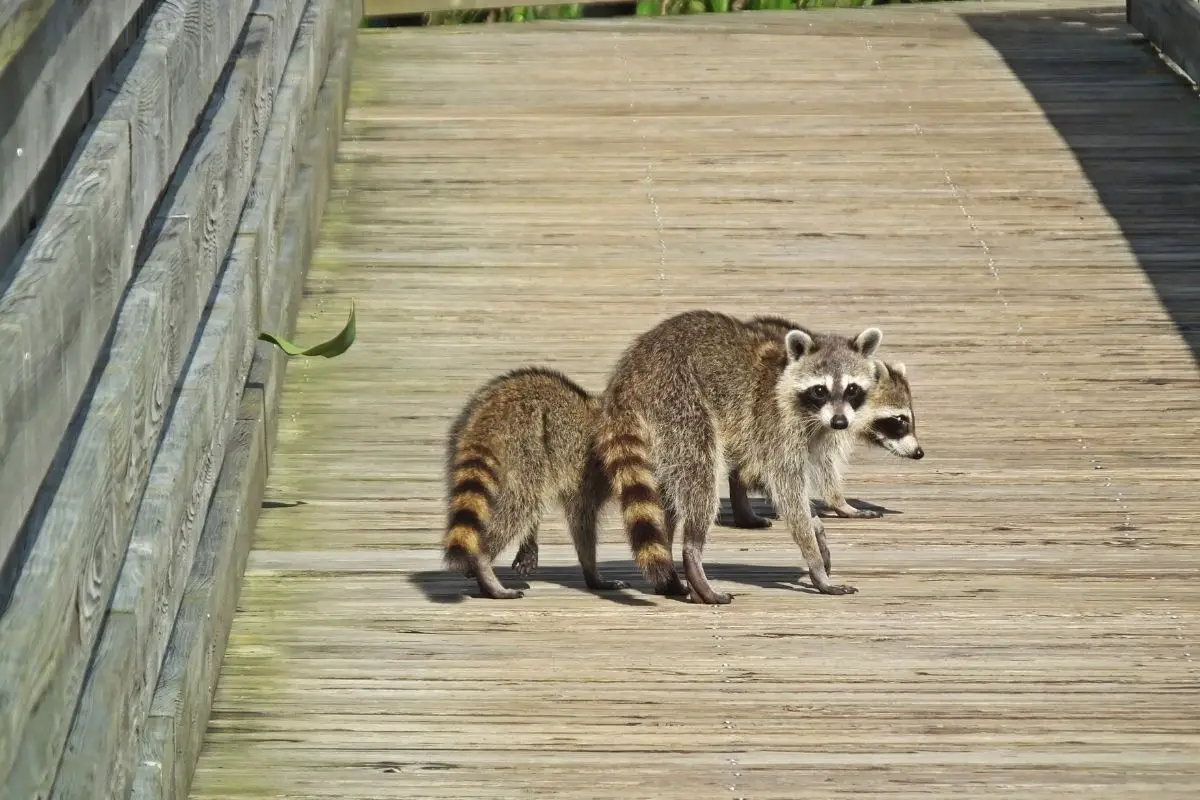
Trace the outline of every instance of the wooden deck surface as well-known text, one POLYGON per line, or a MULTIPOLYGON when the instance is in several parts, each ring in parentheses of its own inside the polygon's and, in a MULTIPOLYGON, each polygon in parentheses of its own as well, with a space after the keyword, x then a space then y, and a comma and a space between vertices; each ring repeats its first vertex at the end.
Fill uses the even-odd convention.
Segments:
POLYGON ((359 307, 359 341, 345 357, 291 364, 268 494, 192 796, 198 798, 900 798, 1194 798, 1200 781, 1200 445, 1200 381, 1193 352, 1200 321, 1196 274, 1200 101, 1134 41, 1121 6, 1020 2, 361 32, 345 140, 297 339, 315 342, 339 328, 352 297, 359 307), (729 607, 695 607, 647 593, 611 509, 603 524, 601 561, 633 587, 616 595, 587 593, 556 510, 542 526, 542 570, 519 602, 477 599, 474 583, 440 570, 442 444, 449 421, 471 390, 496 373, 527 362, 557 365, 597 392, 628 339, 668 314, 692 307, 784 314, 847 333, 875 323, 885 331, 881 353, 910 367, 925 461, 860 452, 847 493, 891 510, 882 520, 827 521, 835 576, 860 587, 854 597, 820 597, 798 588, 802 558, 785 530, 713 529, 705 559, 715 587, 736 593, 729 607))

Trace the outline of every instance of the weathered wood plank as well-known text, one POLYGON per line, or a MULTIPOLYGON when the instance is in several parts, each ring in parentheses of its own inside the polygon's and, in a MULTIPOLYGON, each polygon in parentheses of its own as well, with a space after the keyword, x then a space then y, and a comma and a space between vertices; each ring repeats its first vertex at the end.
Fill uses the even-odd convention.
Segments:
MULTIPOLYGON (((105 120, 93 126, 42 227, 18 260, 12 280, 0 298, 0 406, 5 408, 0 444, 0 561, 9 554, 90 374, 119 297, 132 272, 132 252, 137 235, 129 204, 130 146, 128 123, 117 120, 105 120)), ((6 758, 12 754, 0 752, 0 775, 6 758)))
POLYGON ((1200 82, 1200 4, 1193 0, 1128 0, 1128 21, 1183 70, 1193 82, 1200 82))
MULTIPOLYGON (((217 306, 208 321, 145 490, 105 627, 79 705, 54 788, 54 798, 88 797, 96 786, 107 786, 107 796, 124 796, 139 730, 145 717, 208 500, 232 422, 232 412, 222 411, 234 402, 245 379, 254 340, 249 334, 258 305, 255 248, 233 245, 217 306), (210 339, 222 348, 217 365, 196 376, 195 365, 210 339), (222 308, 222 296, 234 292, 240 304, 222 308), (228 327, 233 327, 237 336, 228 339, 228 327)), ((236 198, 245 197, 286 50, 276 45, 278 38, 290 41, 299 15, 283 1, 260 2, 274 13, 253 16, 221 106, 209 119, 213 130, 228 132, 216 145, 207 178, 216 179, 217 195, 234 201, 223 213, 237 207, 236 198), (211 166, 223 163, 224 179, 211 166)), ((198 262, 186 265, 181 273, 194 276, 188 297, 204 296, 212 274, 204 244, 215 249, 229 242, 230 223, 224 222, 199 245, 198 262)), ((194 184, 207 193, 212 182, 194 184)), ((186 184, 179 197, 187 197, 186 184)))
POLYGON ((88 659, 129 538, 134 513, 149 473, 149 456, 163 426, 163 410, 195 334, 197 321, 236 226, 266 123, 266 109, 255 103, 263 83, 275 81, 282 64, 268 67, 275 28, 268 17, 250 18, 235 67, 216 93, 187 170, 176 178, 172 201, 161 223, 168 235, 153 246, 120 314, 115 341, 96 391, 111 413, 87 416, 62 485, 40 522, 37 540, 17 584, 8 614, 1 620, 0 685, 14 687, 1 719, 0 738, 0 774, 15 797, 48 789, 62 750, 88 659), (99 513, 112 529, 85 523, 99 513), (86 586, 77 611, 71 601, 86 586), (26 670, 30 660, 44 667, 32 673, 26 670))
POLYGON ((218 292, 172 412, 171 419, 151 471, 101 637, 94 656, 53 787, 52 798, 92 798, 102 788, 104 797, 125 797, 137 740, 147 712, 164 652, 233 425, 254 342, 251 332, 252 311, 257 305, 252 251, 236 247, 227 262, 218 292))
MULTIPOLYGON (((122 125, 136 144, 129 165, 106 186, 91 186, 88 215, 122 213, 129 220, 123 226, 108 222, 97 229, 100 238, 87 239, 91 231, 64 218, 74 204, 61 192, 47 212, 47 218, 12 268, 12 282, 0 297, 0 316, 6 323, 0 330, 0 406, 13 409, 0 436, 0 495, 7 500, 0 510, 0 560, 8 554, 83 392, 132 270, 136 246, 153 204, 166 185, 196 120, 206 105, 219 70, 201 68, 209 60, 225 61, 233 46, 233 31, 217 35, 208 20, 216 15, 213 8, 246 16, 251 0, 164 0, 147 24, 147 46, 129 55, 132 62, 120 69, 126 79, 109 99, 99 124, 106 130, 122 125), (169 148, 162 152, 161 121, 170 120, 169 148), (96 256, 65 258, 60 255, 68 250, 77 256, 91 248, 96 256), (79 264, 89 265, 89 279, 78 280, 79 264), (162 84, 164 50, 170 83, 162 84), (123 240, 125 226, 131 231, 132 243, 123 240), (47 251, 60 254, 47 259, 47 251)), ((86 182, 96 157, 88 142, 64 179, 64 188, 86 182)), ((9 755, 0 750, 0 774, 9 755)))
POLYGON ((276 264, 285 198, 294 180, 296 159, 304 152, 305 130, 330 59, 338 0, 316 0, 307 5, 283 76, 261 155, 257 174, 239 226, 239 235, 250 233, 258 238, 261 297, 262 302, 256 321, 259 328, 273 330, 264 323, 272 272, 276 264))
MULTIPOLYGON (((263 388, 248 382, 243 398, 241 416, 229 449, 190 578, 165 657, 146 728, 139 747, 139 762, 131 796, 135 800, 186 796, 200 748, 265 483, 267 471, 266 426, 268 402, 263 388)), ((294 130, 287 117, 311 117, 314 131, 296 147, 304 164, 326 164, 337 143, 341 119, 341 82, 349 72, 350 49, 344 46, 330 65, 326 81, 331 90, 319 95, 325 104, 311 114, 279 106, 286 100, 297 103, 319 98, 308 86, 316 84, 329 61, 311 59, 318 38, 333 40, 335 35, 352 48, 354 37, 349 14, 340 8, 332 13, 305 14, 311 25, 302 28, 283 80, 292 79, 295 91, 278 97, 271 125, 294 130)), ((301 179, 292 183, 294 195, 278 205, 289 208, 284 229, 285 241, 312 241, 299 230, 311 223, 312 205, 324 206, 324 197, 314 194, 321 182, 301 179)), ((284 182, 284 176, 267 162, 261 163, 255 180, 284 182)), ((304 262, 274 273, 279 279, 302 283, 304 262)), ((241 228, 255 220, 262 230, 270 221, 261 214, 253 215, 248 203, 241 228)), ((256 238, 248 234, 239 235, 236 246, 256 250, 256 238)), ((267 197, 274 191, 264 186, 258 197, 267 197)), ((265 348, 262 344, 254 359, 261 362, 265 348)), ((295 294, 281 292, 278 296, 293 299, 295 294)))
POLYGON ((261 502, 266 475, 265 433, 260 392, 248 392, 241 408, 253 414, 237 420, 192 571, 151 707, 148 730, 170 730, 172 737, 157 744, 145 739, 138 769, 168 762, 172 764, 159 786, 135 787, 130 799, 185 798, 200 749, 232 617, 261 502))
POLYGON ((0 27, 0 97, 21 98, 21 102, 0 104, 0 232, 0 265, 7 265, 34 217, 41 215, 79 136, 96 109, 92 102, 114 75, 112 67, 127 49, 145 22, 144 8, 149 0, 80 1, 74 2, 26 3, 27 14, 18 14, 18 20, 38 20, 25 32, 22 49, 7 60, 4 56, 6 30, 0 27))

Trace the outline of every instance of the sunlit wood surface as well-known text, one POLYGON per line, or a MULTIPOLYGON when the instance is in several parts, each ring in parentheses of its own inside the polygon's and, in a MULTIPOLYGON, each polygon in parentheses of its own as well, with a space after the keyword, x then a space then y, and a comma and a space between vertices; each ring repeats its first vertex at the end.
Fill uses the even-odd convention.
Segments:
MULTIPOLYGON (((268 494, 192 796, 196 798, 835 798, 1195 798, 1200 784, 1200 443, 1200 378, 1184 334, 1197 337, 1200 101, 1134 40, 1120 6, 1018 2, 361 32, 345 140, 297 340, 318 342, 340 327, 352 298, 359 309, 359 340, 344 357, 291 364, 268 494), (862 451, 849 478, 849 495, 892 511, 881 520, 827 520, 836 577, 860 587, 853 597, 822 597, 802 590, 800 554, 785 530, 713 529, 706 559, 715 587, 736 593, 729 607, 697 607, 653 595, 634 570, 614 513, 604 519, 602 561, 633 587, 617 594, 587 593, 556 509, 542 526, 542 570, 519 601, 480 600, 473 582, 440 570, 442 444, 450 420, 470 392, 493 374, 527 362, 556 365, 596 392, 628 339, 670 313, 694 307, 778 313, 849 333, 876 323, 885 333, 881 354, 909 365, 926 459, 917 463, 862 451)), ((500 580, 518 587, 507 552, 500 580)))

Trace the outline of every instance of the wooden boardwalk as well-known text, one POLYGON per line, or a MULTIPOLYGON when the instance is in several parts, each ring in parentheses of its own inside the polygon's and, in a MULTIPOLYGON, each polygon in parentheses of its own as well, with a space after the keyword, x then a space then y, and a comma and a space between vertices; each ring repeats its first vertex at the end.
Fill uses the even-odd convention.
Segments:
POLYGON ((905 798, 1194 797, 1200 780, 1200 489, 1197 234, 1200 101, 1132 38, 1121 7, 1074 0, 707 16, 361 32, 345 138, 297 338, 313 342, 339 328, 352 297, 358 303, 360 340, 344 358, 291 365, 268 493, 192 794, 196 798, 905 798), (479 600, 473 582, 440 571, 441 454, 448 421, 476 385, 525 362, 557 365, 595 391, 627 340, 668 314, 700 305, 738 313, 777 312, 847 333, 875 323, 885 331, 882 353, 910 367, 925 461, 861 452, 848 494, 891 510, 883 520, 828 520, 835 575, 861 589, 854 597, 820 597, 800 589, 801 556, 785 530, 714 529, 705 559, 715 586, 737 595, 727 608, 691 606, 647 593, 610 510, 602 531, 602 562, 633 587, 616 595, 587 593, 556 511, 543 524, 542 570, 519 602, 479 600))

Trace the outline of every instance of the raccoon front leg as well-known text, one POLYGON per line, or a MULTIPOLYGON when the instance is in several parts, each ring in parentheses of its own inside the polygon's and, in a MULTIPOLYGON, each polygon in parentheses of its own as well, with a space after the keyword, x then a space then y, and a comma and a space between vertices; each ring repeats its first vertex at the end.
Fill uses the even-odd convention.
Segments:
POLYGON ((808 494, 803 485, 794 478, 772 486, 771 492, 781 516, 786 522, 804 557, 812 584, 823 594, 842 595, 858 592, 855 587, 848 585, 837 585, 829 582, 827 563, 829 556, 822 523, 812 515, 808 494))
POLYGON ((594 501, 572 494, 560 498, 567 515, 570 533, 581 565, 587 587, 594 591, 606 591, 622 589, 628 586, 624 581, 604 578, 598 570, 597 561, 597 510, 594 501))
POLYGON ((854 508, 847 502, 843 492, 844 479, 843 470, 848 453, 840 448, 834 447, 815 455, 812 464, 812 482, 824 502, 840 518, 878 518, 882 516, 881 512, 875 510, 854 508))
POLYGON ((831 573, 831 561, 830 552, 827 543, 824 523, 819 517, 813 516, 812 521, 815 531, 816 539, 826 573, 831 573))
POLYGON ((763 529, 771 526, 771 521, 756 514, 751 506, 746 488, 741 479, 739 471, 735 468, 729 471, 728 481, 733 520, 736 527, 754 529, 763 529))

